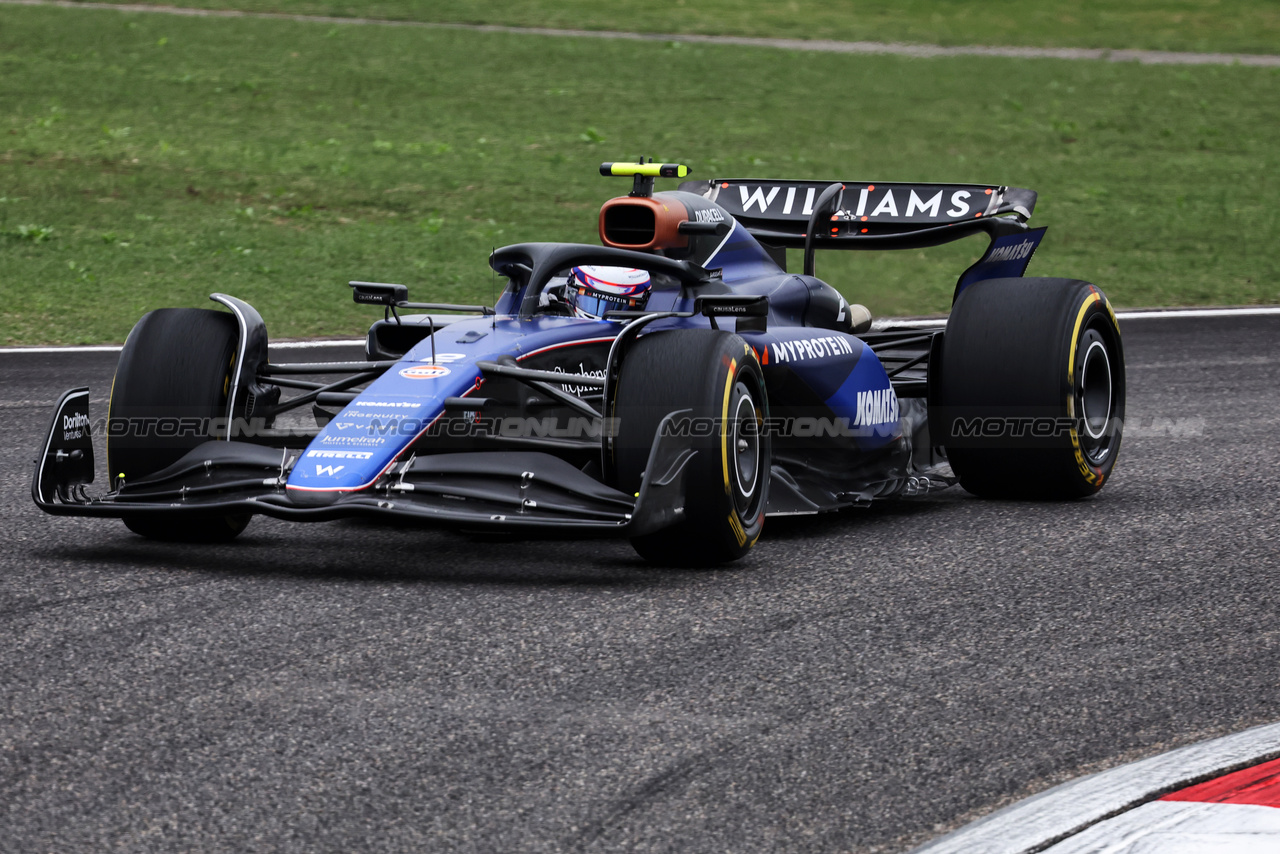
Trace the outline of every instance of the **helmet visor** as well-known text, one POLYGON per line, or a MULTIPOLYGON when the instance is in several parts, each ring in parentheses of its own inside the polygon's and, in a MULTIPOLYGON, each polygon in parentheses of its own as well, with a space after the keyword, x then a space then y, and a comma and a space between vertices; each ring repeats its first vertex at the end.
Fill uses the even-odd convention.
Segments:
POLYGON ((636 298, 598 291, 579 285, 571 294, 571 302, 576 312, 581 316, 587 316, 601 319, 607 311, 632 310, 642 307, 647 298, 647 292, 636 298))
POLYGON ((642 309, 647 301, 651 284, 650 276, 646 271, 637 269, 602 267, 575 267, 568 283, 568 301, 577 315, 582 317, 601 318, 609 311, 642 309))

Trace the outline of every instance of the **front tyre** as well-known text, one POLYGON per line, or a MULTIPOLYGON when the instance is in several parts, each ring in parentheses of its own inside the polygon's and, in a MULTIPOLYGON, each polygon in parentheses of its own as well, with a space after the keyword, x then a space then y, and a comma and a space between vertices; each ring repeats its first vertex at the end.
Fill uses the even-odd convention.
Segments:
POLYGON ((249 514, 223 514, 208 516, 202 515, 189 518, 156 518, 152 516, 126 516, 121 519, 130 531, 146 538, 166 542, 191 543, 219 543, 232 541, 246 528, 251 519, 249 514))
POLYGON ((628 352, 621 366, 612 415, 618 419, 618 432, 613 444, 613 469, 618 488, 630 494, 638 493, 658 425, 672 411, 691 409, 694 456, 688 465, 683 519, 674 526, 630 540, 639 554, 654 564, 674 566, 708 566, 740 558, 752 548, 762 532, 771 468, 771 442, 763 426, 769 414, 763 374, 753 351, 740 336, 721 330, 676 330, 651 333, 639 339, 628 352))
POLYGON ((954 304, 936 364, 931 366, 931 430, 938 444, 944 445, 953 470, 965 490, 983 497, 1047 499, 1079 498, 1097 493, 1111 475, 1119 453, 1125 409, 1124 357, 1117 320, 1104 294, 1096 286, 1079 280, 1035 278, 980 281, 966 288, 954 304))
MULTIPOLYGON (((234 317, 224 312, 184 307, 149 311, 133 328, 122 350, 114 378, 108 410, 107 460, 111 479, 123 476, 126 483, 142 480, 177 461, 191 449, 210 440, 210 421, 227 416, 228 395, 238 351, 239 331, 234 317)), ((122 519, 131 532, 153 539, 184 542, 218 542, 231 540, 244 530, 250 518, 247 514, 218 514, 207 516, 133 516, 122 519)))

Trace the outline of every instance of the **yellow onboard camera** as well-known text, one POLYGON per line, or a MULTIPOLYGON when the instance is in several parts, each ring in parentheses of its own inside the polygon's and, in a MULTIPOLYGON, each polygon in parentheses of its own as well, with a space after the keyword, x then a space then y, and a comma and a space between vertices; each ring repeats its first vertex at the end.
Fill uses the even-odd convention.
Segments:
POLYGON ((642 158, 641 162, 605 162, 600 165, 600 175, 609 176, 634 177, 633 186, 630 196, 648 197, 652 195, 655 178, 685 178, 689 173, 688 167, 681 164, 662 164, 651 162, 645 163, 642 158))

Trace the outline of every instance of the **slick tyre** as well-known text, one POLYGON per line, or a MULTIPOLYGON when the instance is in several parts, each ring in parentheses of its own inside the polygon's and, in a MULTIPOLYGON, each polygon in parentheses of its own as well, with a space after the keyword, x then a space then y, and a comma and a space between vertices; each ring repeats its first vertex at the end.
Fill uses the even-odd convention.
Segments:
POLYGON ((631 539, 636 552, 652 563, 670 566, 709 566, 740 558, 753 547, 763 528, 771 468, 771 443, 762 427, 769 414, 764 378, 754 353, 739 336, 720 330, 676 330, 651 333, 636 341, 622 362, 612 413, 618 420, 618 432, 613 444, 613 473, 619 489, 629 494, 638 493, 658 425, 672 411, 691 409, 691 417, 709 429, 692 431, 695 454, 688 464, 683 519, 672 527, 631 539))
POLYGON ((249 514, 223 514, 178 519, 135 516, 127 516, 121 519, 130 531, 146 538, 165 542, 188 543, 218 543, 231 541, 244 531, 251 518, 249 514))
POLYGON ((936 443, 945 446, 953 471, 966 491, 988 498, 1062 499, 1087 497, 1099 491, 1112 474, 1120 448, 1125 410, 1124 357, 1117 320, 1104 294, 1094 285, 1078 280, 1042 278, 979 281, 964 290, 954 305, 939 352, 931 369, 931 432, 936 443))
MULTIPOLYGON (((209 420, 225 417, 229 389, 238 347, 238 326, 232 315, 212 310, 177 308, 148 312, 133 328, 121 352, 113 382, 108 411, 107 460, 112 481, 123 475, 126 483, 142 480, 175 462, 193 448, 209 440, 209 420)), ((122 520, 131 531, 148 538, 187 542, 213 542, 231 540, 248 525, 249 515, 217 515, 205 517, 135 516, 122 520)))

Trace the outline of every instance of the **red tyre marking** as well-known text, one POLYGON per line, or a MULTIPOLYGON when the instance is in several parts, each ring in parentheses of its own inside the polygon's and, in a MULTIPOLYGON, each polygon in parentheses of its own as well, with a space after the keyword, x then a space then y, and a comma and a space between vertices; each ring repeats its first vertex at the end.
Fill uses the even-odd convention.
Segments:
POLYGON ((1164 796, 1161 800, 1254 805, 1280 808, 1280 758, 1222 776, 1164 796))

